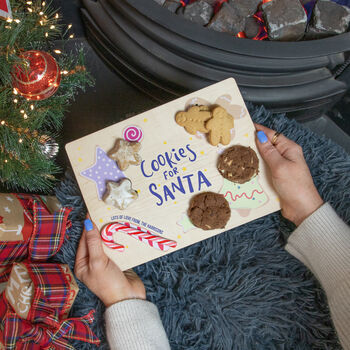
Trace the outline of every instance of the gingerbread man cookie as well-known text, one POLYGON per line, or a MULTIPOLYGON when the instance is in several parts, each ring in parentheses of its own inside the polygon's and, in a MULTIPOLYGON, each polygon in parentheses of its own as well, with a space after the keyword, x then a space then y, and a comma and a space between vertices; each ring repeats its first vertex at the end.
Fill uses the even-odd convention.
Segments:
POLYGON ((138 194, 133 188, 132 190, 132 185, 130 179, 124 178, 118 182, 114 182, 110 181, 107 182, 107 189, 103 197, 103 201, 107 204, 114 206, 122 210, 126 209, 132 202, 138 198, 138 194))
POLYGON ((114 148, 108 152, 108 156, 112 159, 116 161, 120 170, 124 170, 128 168, 129 165, 137 165, 141 164, 142 158, 138 153, 141 147, 141 144, 137 142, 130 142, 123 139, 117 139, 114 148))
POLYGON ((205 122, 211 118, 211 113, 208 106, 192 106, 187 111, 177 112, 175 119, 177 124, 184 127, 187 132, 194 135, 198 131, 204 133, 209 132, 205 126, 205 122))
POLYGON ((213 146, 217 146, 220 143, 226 145, 230 143, 231 139, 231 135, 230 131, 234 126, 234 119, 224 108, 219 106, 214 108, 212 112, 212 118, 207 122, 205 126, 209 133, 209 138, 208 136, 209 141, 213 146))

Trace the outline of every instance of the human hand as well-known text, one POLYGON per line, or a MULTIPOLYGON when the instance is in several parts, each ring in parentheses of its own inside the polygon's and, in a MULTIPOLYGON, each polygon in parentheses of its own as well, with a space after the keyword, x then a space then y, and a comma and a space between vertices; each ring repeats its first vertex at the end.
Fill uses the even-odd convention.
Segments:
POLYGON ((314 184, 308 167, 304 158, 302 149, 299 145, 280 134, 277 139, 274 145, 270 142, 276 132, 259 124, 255 124, 257 131, 257 147, 262 157, 266 162, 270 170, 272 177, 272 182, 280 198, 282 213, 283 216, 298 225, 322 205, 323 201, 318 192, 314 184))
POLYGON ((85 227, 80 240, 77 252, 74 271, 77 278, 80 280, 108 307, 123 300, 132 299, 146 299, 146 292, 142 281, 132 269, 128 270, 123 273, 117 265, 111 260, 108 257, 103 250, 102 243, 98 229, 92 222, 88 216, 84 223, 85 227))

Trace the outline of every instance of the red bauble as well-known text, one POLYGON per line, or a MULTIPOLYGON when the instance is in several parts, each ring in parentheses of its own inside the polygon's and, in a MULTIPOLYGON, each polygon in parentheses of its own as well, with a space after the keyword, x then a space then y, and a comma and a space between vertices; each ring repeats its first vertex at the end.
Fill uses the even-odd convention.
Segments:
POLYGON ((28 67, 18 65, 14 66, 12 74, 13 86, 18 92, 20 94, 26 98, 32 100, 43 100, 53 95, 57 90, 59 86, 61 78, 60 70, 56 61, 50 54, 42 51, 32 50, 23 53, 20 57, 28 62, 28 67))

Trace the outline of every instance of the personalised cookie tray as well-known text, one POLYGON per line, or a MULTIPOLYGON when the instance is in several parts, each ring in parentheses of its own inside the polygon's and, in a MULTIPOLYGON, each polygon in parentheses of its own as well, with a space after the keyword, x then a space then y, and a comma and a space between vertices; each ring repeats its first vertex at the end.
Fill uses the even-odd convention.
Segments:
POLYGON ((226 231, 280 209, 279 199, 271 184, 266 167, 257 150, 255 143, 255 129, 238 88, 234 79, 230 78, 123 121, 67 144, 66 149, 87 207, 92 219, 101 230, 105 252, 124 270, 128 269, 226 231), (179 111, 186 111, 193 105, 206 106, 222 106, 233 118, 229 131, 229 144, 213 146, 209 141, 209 134, 201 131, 190 131, 176 122, 175 117, 179 111), (192 198, 202 192, 211 192, 223 195, 228 202, 231 214, 224 228, 204 230, 193 225, 188 216, 188 209, 192 198), (244 183, 232 182, 221 175, 217 167, 219 157, 225 150, 234 145, 250 147, 256 154, 259 160, 258 174, 244 183), (137 141, 140 145, 128 143, 137 141))

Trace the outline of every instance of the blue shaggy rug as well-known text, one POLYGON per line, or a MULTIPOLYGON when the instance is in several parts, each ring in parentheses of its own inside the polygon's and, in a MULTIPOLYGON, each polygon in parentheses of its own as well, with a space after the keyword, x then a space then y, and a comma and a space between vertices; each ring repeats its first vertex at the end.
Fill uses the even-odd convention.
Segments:
MULTIPOLYGON (((279 213, 275 213, 136 268, 146 287, 148 299, 157 305, 173 350, 229 350, 233 349, 248 350, 264 349, 273 350, 341 349, 331 321, 324 293, 314 276, 298 261, 283 249, 287 238, 294 229, 293 225, 284 220, 279 213)), ((282 115, 272 116, 265 109, 249 106, 253 120, 279 131, 302 146, 316 185, 324 200, 328 201, 346 222, 350 222, 350 156, 340 147, 328 139, 321 137, 282 115)), ((73 268, 76 250, 82 230, 82 222, 87 211, 73 176, 67 175, 55 192, 63 205, 75 207, 71 217, 73 225, 60 253, 55 257, 58 261, 67 263, 73 268)), ((105 336, 102 303, 80 282, 80 290, 71 314, 78 317, 94 307, 97 311, 93 329, 102 341, 101 349, 108 349, 105 336)), ((96 347, 75 341, 76 349, 92 349, 96 347)))

